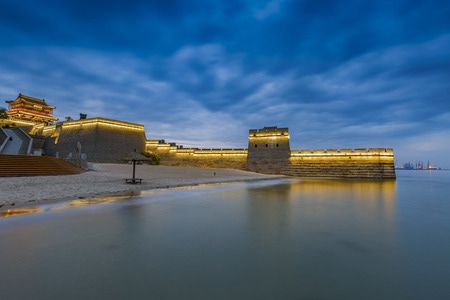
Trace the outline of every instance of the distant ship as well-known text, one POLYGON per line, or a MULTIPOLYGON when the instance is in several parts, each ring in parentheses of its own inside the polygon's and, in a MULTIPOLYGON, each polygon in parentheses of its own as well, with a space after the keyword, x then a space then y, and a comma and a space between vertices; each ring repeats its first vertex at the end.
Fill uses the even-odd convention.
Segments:
POLYGON ((430 165, 430 164, 429 160, 427 164, 426 170, 436 170, 439 169, 435 166, 430 165))
POLYGON ((397 169, 406 170, 412 170, 416 169, 414 165, 411 163, 409 162, 402 165, 402 166, 397 168, 397 169))

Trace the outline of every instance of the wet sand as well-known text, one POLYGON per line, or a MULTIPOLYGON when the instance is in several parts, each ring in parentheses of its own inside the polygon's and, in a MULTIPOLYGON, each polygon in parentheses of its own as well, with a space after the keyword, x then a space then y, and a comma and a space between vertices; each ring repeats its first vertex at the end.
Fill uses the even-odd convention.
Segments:
POLYGON ((126 184, 125 178, 132 178, 132 164, 93 164, 90 170, 84 173, 75 175, 51 176, 11 177, 0 178, 1 191, 0 196, 0 211, 16 208, 80 199, 100 197, 115 195, 129 195, 136 194, 140 191, 161 188, 167 188, 205 184, 248 181, 280 178, 281 176, 263 174, 231 169, 179 167, 140 165, 136 165, 136 178, 142 178, 142 184, 126 184))

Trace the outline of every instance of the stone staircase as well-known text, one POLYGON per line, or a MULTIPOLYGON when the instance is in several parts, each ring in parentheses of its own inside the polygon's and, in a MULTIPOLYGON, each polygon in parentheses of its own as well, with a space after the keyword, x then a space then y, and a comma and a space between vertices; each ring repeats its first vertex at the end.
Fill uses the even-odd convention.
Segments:
POLYGON ((27 155, 31 153, 32 148, 33 140, 27 133, 22 130, 24 129, 18 128, 0 128, 0 154, 14 154, 27 155))
POLYGON ((78 174, 86 171, 85 169, 79 168, 70 163, 58 158, 43 156, 12 155, 7 154, 0 154, 0 177, 29 176, 61 175, 78 174))

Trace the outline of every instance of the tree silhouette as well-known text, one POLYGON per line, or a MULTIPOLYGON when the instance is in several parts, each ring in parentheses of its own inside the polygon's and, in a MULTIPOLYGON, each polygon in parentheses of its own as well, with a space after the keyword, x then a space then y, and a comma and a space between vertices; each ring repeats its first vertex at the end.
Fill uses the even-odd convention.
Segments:
POLYGON ((7 111, 6 108, 0 107, 0 119, 8 119, 7 111))

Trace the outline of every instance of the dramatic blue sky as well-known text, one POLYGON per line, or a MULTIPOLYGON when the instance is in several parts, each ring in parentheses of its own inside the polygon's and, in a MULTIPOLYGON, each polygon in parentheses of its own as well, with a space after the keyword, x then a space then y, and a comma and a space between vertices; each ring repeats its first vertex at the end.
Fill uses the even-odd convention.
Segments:
POLYGON ((62 121, 68 116, 77 119, 80 113, 87 113, 89 117, 104 117, 145 124, 147 139, 163 139, 186 146, 246 148, 249 129, 267 126, 290 127, 291 149, 394 147, 397 164, 422 160, 450 169, 450 0, 333 1, 329 0, 217 0, 130 0, 126 1, 84 0, 1 0, 0 5, 0 97, 4 107, 20 93, 40 98, 57 107, 54 113, 62 121))

